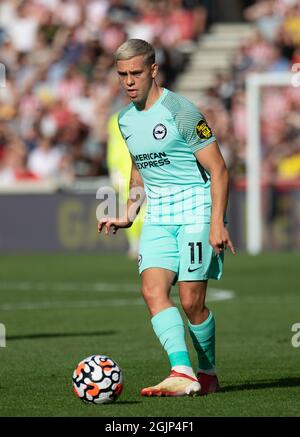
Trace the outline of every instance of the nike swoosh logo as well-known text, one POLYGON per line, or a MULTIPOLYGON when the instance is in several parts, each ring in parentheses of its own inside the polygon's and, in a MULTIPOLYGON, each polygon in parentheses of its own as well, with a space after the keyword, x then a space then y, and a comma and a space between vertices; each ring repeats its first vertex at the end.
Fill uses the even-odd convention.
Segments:
POLYGON ((191 267, 188 268, 188 272, 193 272, 201 268, 201 266, 193 269, 189 268, 191 267))
POLYGON ((126 138, 125 136, 125 141, 126 141, 133 135, 132 134, 128 135, 126 138))

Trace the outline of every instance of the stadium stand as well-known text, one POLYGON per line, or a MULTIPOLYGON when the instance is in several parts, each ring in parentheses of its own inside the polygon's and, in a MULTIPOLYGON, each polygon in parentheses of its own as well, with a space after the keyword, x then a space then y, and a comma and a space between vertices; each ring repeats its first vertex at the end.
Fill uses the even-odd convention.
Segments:
MULTIPOLYGON (((293 0, 264 0, 254 2, 244 10, 245 20, 252 24, 216 25, 206 34, 208 17, 205 2, 173 0, 166 1, 74 0, 15 0, 0 2, 0 27, 1 61, 6 67, 6 86, 0 89, 0 183, 8 184, 24 179, 39 180, 60 177, 64 183, 71 183, 76 178, 106 175, 107 122, 110 116, 122 106, 122 99, 112 67, 112 54, 116 47, 128 37, 146 38, 155 45, 161 70, 160 82, 168 87, 176 87, 188 96, 197 96, 195 85, 198 72, 199 94, 198 101, 209 122, 213 125, 228 164, 235 175, 243 175, 245 171, 246 115, 245 100, 245 77, 250 72, 286 71, 300 59, 300 4, 293 0), (183 85, 184 75, 179 75, 187 67, 188 88, 183 85), (189 64, 187 52, 192 54, 189 64)), ((263 162, 264 172, 286 178, 299 177, 299 128, 300 88, 284 89, 269 88, 265 91, 262 115, 264 157, 263 162)))
POLYGON ((167 1, 73 0, 41 0, 11 1, 3 0, 0 5, 0 38, 1 60, 6 70, 6 86, 0 89, 0 184, 11 184, 16 181, 25 180, 61 179, 65 183, 72 183, 77 178, 107 175, 106 157, 107 125, 110 116, 120 108, 123 99, 112 66, 113 62, 112 53, 128 37, 146 38, 154 44, 161 69, 160 82, 171 87, 175 78, 185 65, 186 53, 206 28, 206 9, 198 2, 167 1))

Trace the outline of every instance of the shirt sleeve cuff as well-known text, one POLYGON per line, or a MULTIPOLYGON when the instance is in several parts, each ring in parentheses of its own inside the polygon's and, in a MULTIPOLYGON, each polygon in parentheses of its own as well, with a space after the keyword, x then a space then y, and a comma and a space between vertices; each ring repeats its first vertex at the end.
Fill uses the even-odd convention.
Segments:
POLYGON ((212 137, 205 141, 197 143, 196 144, 191 146, 191 149, 193 153, 196 153, 198 150, 202 149, 216 140, 215 136, 212 136, 212 137))

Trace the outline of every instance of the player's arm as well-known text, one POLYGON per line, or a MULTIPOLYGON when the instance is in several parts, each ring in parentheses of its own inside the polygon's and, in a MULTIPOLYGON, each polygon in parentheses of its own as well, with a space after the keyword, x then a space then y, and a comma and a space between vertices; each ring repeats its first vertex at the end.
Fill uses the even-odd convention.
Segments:
POLYGON ((219 253, 228 246, 233 254, 235 253, 235 249, 230 239, 229 233, 224 224, 224 220, 227 208, 229 187, 229 177, 227 168, 218 145, 216 141, 214 141, 201 149, 195 152, 196 160, 210 173, 211 183, 212 209, 211 214, 210 242, 216 253, 219 253))
POLYGON ((126 212, 128 221, 132 224, 135 219, 136 218, 145 199, 146 195, 145 196, 144 185, 143 180, 133 158, 131 157, 132 165, 130 178, 129 189, 129 195, 127 203, 127 207, 126 212))
POLYGON ((140 174, 132 157, 131 156, 132 163, 130 179, 129 188, 129 194, 127 202, 127 206, 125 212, 125 216, 118 218, 105 218, 101 219, 98 223, 98 232, 100 233, 105 226, 105 234, 108 235, 111 227, 114 235, 119 228, 128 228, 131 226, 138 214, 142 204, 145 198, 144 186, 142 178, 140 174))

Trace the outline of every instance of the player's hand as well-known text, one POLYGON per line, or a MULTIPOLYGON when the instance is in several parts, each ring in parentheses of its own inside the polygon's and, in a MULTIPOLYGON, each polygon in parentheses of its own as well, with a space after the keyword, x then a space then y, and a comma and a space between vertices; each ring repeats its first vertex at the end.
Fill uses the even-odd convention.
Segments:
POLYGON ((132 224, 133 223, 125 219, 107 218, 102 218, 98 223, 98 233, 101 233, 102 229, 105 229, 105 235, 109 235, 111 228, 114 235, 116 233, 119 228, 129 228, 132 224))
POLYGON ((224 225, 218 226, 216 226, 212 225, 211 228, 209 241, 214 250, 216 254, 219 254, 228 247, 229 247, 232 253, 236 255, 236 251, 234 246, 230 238, 229 233, 225 226, 224 225))

